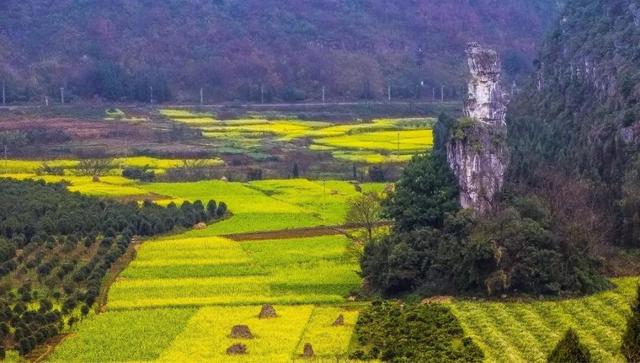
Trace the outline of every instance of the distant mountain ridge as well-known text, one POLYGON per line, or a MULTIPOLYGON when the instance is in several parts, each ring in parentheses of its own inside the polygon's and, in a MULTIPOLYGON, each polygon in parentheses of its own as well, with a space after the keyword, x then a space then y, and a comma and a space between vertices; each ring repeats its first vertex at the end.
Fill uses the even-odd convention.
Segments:
POLYGON ((385 98, 389 85, 395 98, 431 98, 435 89, 438 98, 443 84, 446 98, 460 98, 464 82, 464 48, 467 41, 477 41, 500 50, 507 76, 518 78, 527 73, 539 41, 554 19, 560 6, 558 0, 405 0, 401 1, 377 0, 115 0, 111 1, 45 0, 5 0, 0 3, 0 76, 7 86, 9 100, 26 100, 59 93, 59 87, 66 87, 69 97, 139 100, 149 100, 152 86, 155 100, 198 100, 201 86, 209 101, 243 100, 256 101, 320 99, 323 86, 328 98, 344 100, 385 98))

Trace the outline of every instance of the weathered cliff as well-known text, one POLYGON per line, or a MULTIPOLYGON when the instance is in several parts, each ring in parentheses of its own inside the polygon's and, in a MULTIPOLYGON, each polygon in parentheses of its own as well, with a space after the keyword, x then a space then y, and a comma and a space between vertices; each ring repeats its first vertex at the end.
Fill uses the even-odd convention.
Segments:
POLYGON ((548 175, 561 176, 567 180, 564 184, 586 184, 592 188, 577 199, 589 201, 588 206, 600 215, 594 223, 607 232, 609 241, 636 247, 640 245, 640 194, 631 191, 639 182, 635 176, 640 168, 640 68, 638 46, 640 42, 640 0, 570 0, 553 30, 543 46, 537 59, 536 72, 530 83, 523 88, 510 104, 507 117, 511 158, 507 180, 521 189, 545 189, 548 175))
POLYGON ((468 61, 471 75, 468 87, 469 92, 464 111, 465 117, 457 122, 451 131, 449 140, 446 147, 448 163, 458 180, 460 192, 460 202, 463 207, 475 210, 477 214, 483 214, 493 209, 495 195, 503 188, 505 173, 509 158, 508 149, 506 145, 506 100, 500 83, 501 67, 498 55, 494 50, 483 48, 476 43, 470 43, 467 49, 468 61))

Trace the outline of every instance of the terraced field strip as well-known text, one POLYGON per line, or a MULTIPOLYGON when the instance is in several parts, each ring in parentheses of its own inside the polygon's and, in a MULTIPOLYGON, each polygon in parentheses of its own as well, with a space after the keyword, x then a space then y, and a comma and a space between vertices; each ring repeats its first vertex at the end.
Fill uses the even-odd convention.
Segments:
POLYGON ((559 301, 537 301, 516 303, 494 302, 483 302, 463 300, 451 302, 452 309, 467 333, 482 348, 489 362, 545 362, 547 356, 567 329, 571 327, 577 331, 583 343, 588 346, 596 362, 624 362, 619 353, 620 342, 626 323, 626 318, 635 295, 638 278, 615 278, 616 289, 583 298, 559 301))
POLYGON ((79 323, 74 332, 66 339, 61 344, 47 360, 54 362, 107 362, 148 361, 158 359, 163 350, 183 331, 190 318, 196 313, 197 309, 153 309, 146 310, 112 311, 94 316, 79 323))
MULTIPOLYGON (((80 160, 67 159, 31 160, 12 159, 8 160, 3 160, 0 164, 0 175, 7 174, 36 174, 45 164, 51 168, 58 168, 62 170, 67 177, 81 176, 76 169, 80 163, 80 160)), ((123 169, 129 167, 147 167, 153 170, 158 174, 162 174, 168 169, 183 166, 185 162, 192 162, 196 159, 174 159, 160 158, 145 156, 133 156, 131 157, 122 157, 112 159, 113 163, 113 169, 109 172, 109 176, 117 176, 121 175, 123 169)), ((208 159, 197 159, 207 166, 223 165, 223 160, 216 158, 210 158, 208 159)), ((52 177, 57 177, 53 174, 52 177)))
MULTIPOLYGON (((207 181, 192 183, 153 183, 139 185, 148 193, 169 196, 166 200, 157 202, 161 204, 167 204, 171 201, 179 203, 185 200, 201 200, 206 202, 211 199, 225 202, 233 214, 233 217, 214 224, 203 230, 188 231, 185 237, 199 237, 304 228, 310 227, 340 225, 344 222, 346 211, 346 201, 358 194, 355 184, 343 181, 312 181, 304 179, 290 179, 288 180, 268 180, 245 183, 215 181, 207 181)), ((359 186, 364 191, 382 191, 387 185, 382 183, 366 183, 359 186)))
POLYGON ((313 312, 295 351, 298 354, 302 354, 305 344, 311 344, 313 348, 317 358, 329 361, 345 361, 348 357, 347 352, 359 313, 356 308, 348 309, 340 307, 322 306, 318 306, 314 308, 313 312), (344 325, 335 325, 336 320, 341 314, 344 319, 344 325))
POLYGON ((137 257, 122 274, 110 289, 108 304, 109 309, 146 308, 215 305, 251 305, 267 303, 286 304, 321 303, 342 303, 351 290, 360 284, 356 261, 346 254, 347 239, 342 236, 322 236, 324 237, 238 243, 224 238, 212 237, 159 240, 146 242, 139 247, 137 257))
POLYGON ((291 360, 297 345, 313 310, 313 306, 305 305, 298 306, 275 306, 278 317, 271 319, 259 319, 260 306, 232 307, 208 307, 200 309, 183 331, 161 355, 159 361, 168 362, 286 362, 291 360), (255 339, 235 339, 230 337, 232 326, 241 324, 248 326, 255 339), (246 344, 248 353, 244 356, 230 356, 226 354, 226 348, 236 343, 246 344))

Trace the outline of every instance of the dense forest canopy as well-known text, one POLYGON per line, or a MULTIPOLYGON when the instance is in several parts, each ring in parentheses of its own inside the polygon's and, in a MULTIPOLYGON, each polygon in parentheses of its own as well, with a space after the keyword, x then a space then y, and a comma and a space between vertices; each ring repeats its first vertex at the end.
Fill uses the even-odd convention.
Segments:
POLYGON ((0 3, 0 74, 8 89, 9 101, 34 100, 46 94, 57 95, 60 87, 65 87, 68 100, 73 97, 149 101, 152 86, 155 100, 198 100, 200 87, 204 88, 207 100, 260 100, 264 94, 265 101, 319 99, 324 86, 330 99, 382 98, 389 84, 396 98, 429 97, 444 84, 445 98, 460 98, 464 84, 463 48, 470 39, 497 47, 503 55, 506 73, 513 79, 528 73, 538 41, 554 19, 561 0, 513 0, 506 2, 491 0, 417 0, 392 2, 381 0, 195 0, 121 0, 109 1, 37 0, 33 1, 5 0, 0 3))
POLYGON ((588 234, 596 237, 606 234, 609 240, 628 247, 638 247, 640 242, 640 162, 638 155, 640 140, 640 73, 638 43, 640 39, 640 3, 636 0, 575 0, 568 2, 564 12, 543 46, 536 64, 538 68, 529 85, 510 105, 508 116, 510 141, 513 154, 509 180, 520 189, 534 190, 546 200, 574 204, 572 210, 566 214, 569 223, 586 226, 593 223, 600 231, 592 230, 588 234), (577 211, 586 207, 597 213, 589 217, 577 211))

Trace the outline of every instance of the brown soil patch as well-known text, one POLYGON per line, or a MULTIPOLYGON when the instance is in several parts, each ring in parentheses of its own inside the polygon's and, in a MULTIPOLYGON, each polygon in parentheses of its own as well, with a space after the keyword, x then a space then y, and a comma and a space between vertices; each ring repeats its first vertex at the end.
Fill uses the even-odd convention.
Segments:
POLYGON ((332 326, 343 326, 345 324, 344 319, 344 318, 343 314, 340 314, 333 323, 332 326))
POLYGON ((100 121, 90 121, 78 119, 62 118, 19 118, 0 122, 0 131, 25 131, 37 129, 57 131, 62 131, 73 140, 87 140, 105 138, 113 138, 134 137, 134 140, 149 139, 153 138, 153 132, 147 128, 125 123, 106 122, 100 121))

